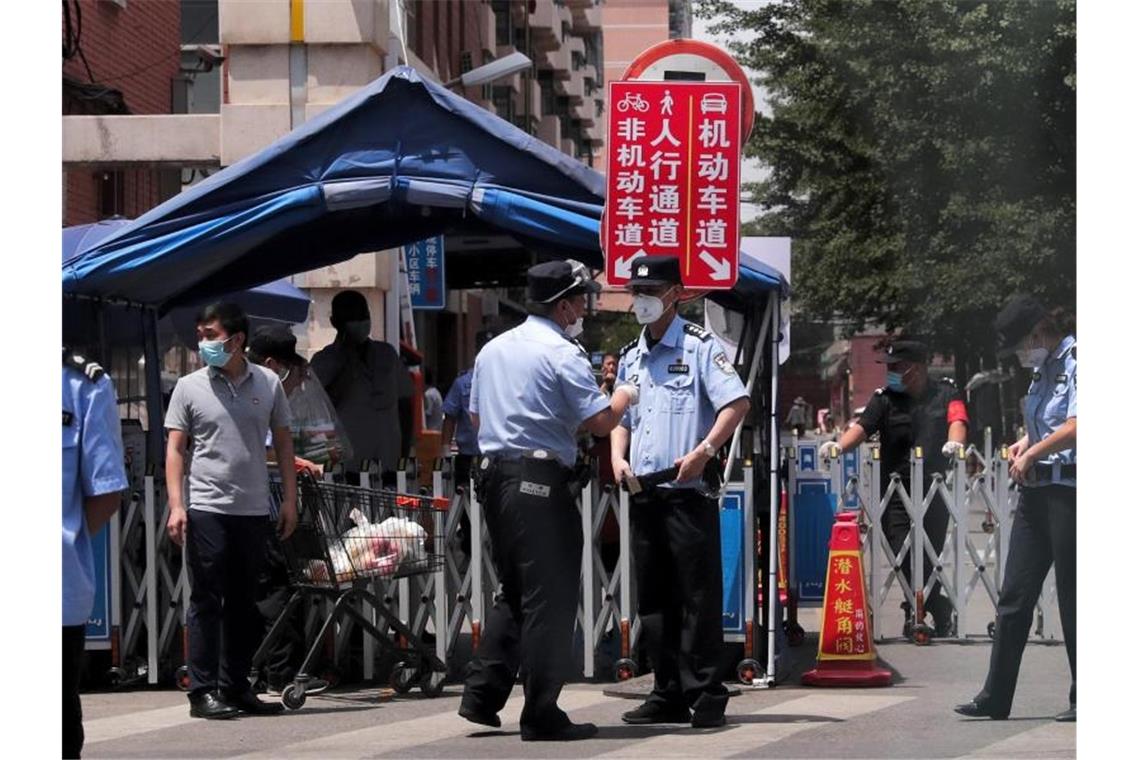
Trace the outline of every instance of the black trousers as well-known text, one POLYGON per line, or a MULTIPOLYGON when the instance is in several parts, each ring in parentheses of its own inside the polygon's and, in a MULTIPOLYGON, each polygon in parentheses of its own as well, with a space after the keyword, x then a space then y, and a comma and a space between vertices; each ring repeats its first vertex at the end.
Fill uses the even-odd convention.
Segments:
POLYGON ((1072 679, 1069 697, 1071 705, 1076 706, 1076 594, 1077 574, 1076 551, 1076 489, 1069 486, 1051 485, 1022 489, 1020 502, 1014 516, 1004 577, 999 597, 994 640, 986 683, 976 700, 989 706, 994 713, 1007 714, 1012 704, 1022 656, 1034 616, 1034 609, 1050 566, 1054 567, 1059 610, 1072 679))
MULTIPOLYGON (((263 624, 262 636, 266 635, 286 607, 293 594, 293 590, 289 585, 288 567, 279 539, 269 531, 263 570, 259 578, 256 605, 263 624)), ((293 612, 269 650, 264 664, 266 681, 270 687, 278 689, 293 679, 305 653, 305 634, 304 630, 306 607, 300 604, 293 612)))
POLYGON ((216 689, 233 694, 251 689, 248 679, 252 658, 264 629, 256 604, 257 582, 264 561, 266 538, 272 524, 267 516, 235 516, 210 513, 190 508, 188 512, 187 541, 187 558, 190 574, 191 597, 188 611, 190 692, 192 696, 216 689))
POLYGON ((723 645, 723 608, 719 510, 717 501, 688 488, 669 494, 666 489, 652 488, 631 498, 632 547, 637 587, 637 604, 645 643, 654 669, 654 688, 648 700, 672 707, 688 706, 704 715, 723 715, 728 694, 718 675, 718 663, 723 645))
POLYGON ((493 561, 502 585, 502 595, 488 613, 479 647, 467 670, 462 706, 486 714, 496 713, 504 707, 517 677, 521 675, 525 698, 520 724, 541 731, 555 730, 569 723, 569 717, 556 705, 571 663, 574 621, 576 617, 583 540, 579 514, 567 485, 567 471, 556 463, 525 459, 520 462, 490 468, 479 487, 492 546, 493 561))
POLYGON ((84 732, 82 724, 82 712, 79 692, 85 651, 85 625, 62 626, 62 758, 79 758, 84 742, 84 732))
MULTIPOLYGON (((911 530, 910 518, 901 500, 892 498, 881 518, 881 526, 894 553, 898 554, 911 530)), ((949 517, 948 510, 940 495, 934 497, 923 518, 923 527, 936 552, 941 554, 948 529, 949 517)), ((941 595, 941 583, 935 581, 929 595, 924 596, 924 608, 931 613, 936 621, 948 619, 953 610, 952 604, 941 595)), ((910 550, 902 558, 901 572, 912 590, 916 590, 912 575, 912 560, 910 550)), ((933 570, 933 563, 923 547, 911 547, 923 553, 923 576, 919 588, 925 585, 933 570)), ((912 597, 903 604, 909 610, 914 601, 912 597)), ((923 497, 917 493, 911 497, 915 502, 923 497)))

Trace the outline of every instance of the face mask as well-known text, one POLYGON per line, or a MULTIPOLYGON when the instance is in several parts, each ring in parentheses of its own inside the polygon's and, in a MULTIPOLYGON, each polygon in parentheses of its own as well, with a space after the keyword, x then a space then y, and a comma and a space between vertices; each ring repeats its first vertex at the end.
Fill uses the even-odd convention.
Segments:
POLYGON ((649 324, 655 322, 661 317, 665 310, 664 302, 661 298, 645 294, 635 294, 633 302, 633 308, 636 319, 639 324, 649 324))
POLYGON ((887 371, 887 388, 892 391, 901 392, 905 391, 905 387, 902 374, 894 371, 887 371))
POLYGON ((370 319, 349 321, 344 324, 344 328, 349 337, 354 341, 358 343, 362 343, 369 339, 371 326, 370 319))
POLYGON ((225 340, 203 340, 198 343, 199 356, 206 365, 219 368, 225 366, 230 360, 232 356, 232 352, 225 352, 225 340))
POLYGON ((1041 347, 1019 349, 1015 352, 1021 366, 1025 368, 1037 368, 1042 366, 1048 358, 1049 353, 1048 349, 1041 347))
POLYGON ((572 339, 577 337, 583 332, 584 326, 584 318, 579 316, 576 321, 568 325, 563 329, 566 336, 572 339))

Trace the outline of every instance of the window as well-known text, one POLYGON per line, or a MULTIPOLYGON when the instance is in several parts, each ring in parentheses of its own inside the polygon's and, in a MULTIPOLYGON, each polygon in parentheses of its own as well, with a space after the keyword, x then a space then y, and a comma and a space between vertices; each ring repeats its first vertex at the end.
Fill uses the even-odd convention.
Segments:
POLYGON ((98 187, 98 198, 99 220, 112 217, 125 215, 125 208, 124 191, 125 179, 123 171, 105 171, 96 173, 96 180, 98 187))

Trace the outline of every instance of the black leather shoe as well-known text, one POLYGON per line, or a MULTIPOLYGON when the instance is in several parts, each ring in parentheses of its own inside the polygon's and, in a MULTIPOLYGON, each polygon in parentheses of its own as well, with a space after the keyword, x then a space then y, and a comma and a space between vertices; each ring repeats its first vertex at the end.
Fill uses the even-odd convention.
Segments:
POLYGON ((1058 722, 1076 722, 1076 706, 1074 705, 1070 707, 1070 708, 1055 716, 1054 720, 1058 722))
POLYGON ((239 711, 221 700, 217 694, 211 691, 198 695, 190 695, 190 716, 194 718, 211 719, 230 719, 238 717, 239 711))
POLYGON ((459 715, 470 722, 494 728, 501 728, 501 719, 497 714, 489 713, 483 713, 465 705, 461 705, 458 711, 459 715))
POLYGON ((689 708, 683 705, 675 706, 664 705, 658 702, 646 702, 634 710, 623 713, 621 718, 625 723, 638 725, 645 724, 676 723, 689 723, 691 719, 689 708))
POLYGON ((251 691, 246 691, 239 694, 222 695, 222 700, 234 709, 242 713, 255 716, 264 716, 280 714, 285 710, 284 704, 263 702, 251 691))
POLYGON ((975 699, 969 702, 955 706, 954 711, 959 714, 969 717, 981 718, 986 717, 996 720, 1004 720, 1008 717, 1008 713, 1003 714, 995 713, 986 705, 980 704, 975 699))
POLYGON ((521 741, 574 741, 588 739, 598 734, 598 727, 592 723, 568 723, 559 728, 550 730, 542 730, 526 726, 521 726, 521 741))
POLYGON ((722 727, 727 723, 723 713, 706 713, 694 712, 691 721, 692 728, 711 728, 722 727))

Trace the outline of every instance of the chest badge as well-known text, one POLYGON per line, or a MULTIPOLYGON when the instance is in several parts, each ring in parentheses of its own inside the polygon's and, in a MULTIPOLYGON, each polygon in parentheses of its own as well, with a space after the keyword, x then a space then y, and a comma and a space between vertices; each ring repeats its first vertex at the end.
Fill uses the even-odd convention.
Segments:
POLYGON ((1056 378, 1055 382, 1058 384, 1062 384, 1067 383, 1069 379, 1067 374, 1059 374, 1056 378))
POLYGON ((679 359, 676 363, 668 365, 668 374, 688 374, 690 371, 690 367, 679 359))
POLYGON ((1042 376, 1040 372, 1039 371, 1035 371, 1032 375, 1032 381, 1035 382, 1040 381, 1042 376))

